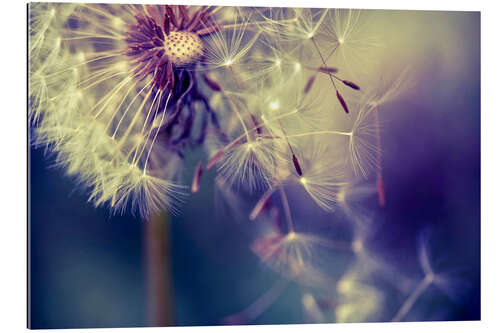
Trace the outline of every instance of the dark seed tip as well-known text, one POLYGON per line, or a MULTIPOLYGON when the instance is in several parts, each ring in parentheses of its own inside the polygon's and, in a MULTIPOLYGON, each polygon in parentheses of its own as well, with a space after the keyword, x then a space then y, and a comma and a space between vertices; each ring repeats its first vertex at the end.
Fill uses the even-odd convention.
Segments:
POLYGON ((356 84, 350 81, 345 80, 341 81, 347 86, 348 86, 353 89, 356 90, 360 90, 360 87, 356 84))
POLYGON ((301 176, 303 175, 302 170, 298 161, 298 160, 294 153, 292 156, 292 160, 295 168, 298 175, 301 176))
POLYGON ((338 91, 337 89, 336 94, 337 98, 342 106, 344 110, 348 115, 349 111, 349 110, 345 101, 338 91))

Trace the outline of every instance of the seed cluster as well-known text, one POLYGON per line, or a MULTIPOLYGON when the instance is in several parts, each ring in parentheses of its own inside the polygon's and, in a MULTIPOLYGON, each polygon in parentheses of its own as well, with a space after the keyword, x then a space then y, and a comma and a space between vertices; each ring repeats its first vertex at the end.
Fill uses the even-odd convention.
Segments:
POLYGON ((200 59, 203 54, 203 45, 202 41, 198 35, 192 32, 182 31, 173 31, 165 38, 165 55, 177 66, 181 66, 190 65, 200 59))
POLYGON ((135 66, 134 73, 139 81, 152 74, 155 86, 161 90, 168 89, 174 91, 176 76, 182 68, 196 63, 203 56, 203 43, 200 37, 215 32, 219 28, 211 19, 207 8, 197 11, 191 12, 184 6, 158 6, 153 5, 145 7, 145 12, 139 9, 135 15, 136 23, 130 26, 125 39, 127 46, 125 54, 131 58, 131 64, 135 66))

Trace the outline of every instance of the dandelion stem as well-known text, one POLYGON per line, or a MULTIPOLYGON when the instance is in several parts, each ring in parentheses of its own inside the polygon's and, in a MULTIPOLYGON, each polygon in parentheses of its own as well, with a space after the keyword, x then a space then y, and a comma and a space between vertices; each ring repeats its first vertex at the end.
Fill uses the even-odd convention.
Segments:
POLYGON ((339 45, 338 43, 326 58, 327 61, 331 56, 333 56, 333 55, 337 49, 339 45))
POLYGON ((166 326, 174 324, 174 305, 172 301, 172 296, 170 259, 171 255, 171 251, 168 245, 170 236, 169 233, 169 219, 166 213, 152 216, 144 224, 145 249, 146 263, 147 288, 149 312, 149 324, 153 326, 166 326))
MULTIPOLYGON (((310 38, 315 47, 316 50, 321 59, 323 64, 326 66, 326 63, 325 59, 322 54, 316 41, 314 38, 315 37, 312 37, 310 38)), ((338 91, 334 81, 331 73, 328 73, 330 79, 333 86, 336 91, 338 91)))
POLYGON ((249 219, 251 220, 255 220, 260 214, 271 196, 274 192, 276 188, 272 187, 265 192, 259 200, 250 214, 249 219))
POLYGON ((285 213, 285 218, 287 225, 288 232, 290 233, 294 232, 293 223, 292 219, 291 212, 286 194, 282 185, 279 185, 281 199, 285 213))
POLYGON ((401 321, 407 314, 410 311, 414 304, 427 288, 432 282, 432 275, 426 275, 424 279, 420 281, 420 282, 410 296, 406 300, 401 307, 397 313, 392 319, 393 322, 401 321))

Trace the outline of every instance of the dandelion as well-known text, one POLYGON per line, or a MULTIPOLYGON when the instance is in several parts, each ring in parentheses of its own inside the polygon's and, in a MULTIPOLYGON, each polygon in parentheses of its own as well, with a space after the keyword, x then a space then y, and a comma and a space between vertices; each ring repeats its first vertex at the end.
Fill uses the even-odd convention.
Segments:
MULTIPOLYGON (((80 181, 93 189, 89 197, 98 205, 108 203, 116 211, 123 211, 127 205, 142 202, 137 208, 142 216, 170 206, 180 198, 178 193, 181 189, 176 180, 180 175, 175 161, 186 145, 203 142, 210 121, 215 128, 219 126, 216 114, 209 106, 208 100, 200 91, 195 75, 198 64, 209 55, 216 33, 220 42, 223 28, 212 18, 218 8, 183 6, 146 6, 80 5, 72 6, 63 5, 33 5, 30 41, 30 57, 33 61, 30 79, 31 117, 36 125, 36 144, 45 145, 57 153, 57 162, 66 166, 69 174, 77 176, 80 181), (53 18, 56 12, 64 12, 66 21, 53 18), (194 129, 196 118, 201 118, 201 127, 194 129)), ((242 55, 241 35, 235 32, 231 49, 242 55)), ((244 32, 245 22, 236 25, 244 32)))
MULTIPOLYGON (((276 301, 293 279, 301 289, 301 306, 310 320, 316 322, 335 320, 342 322, 380 319, 385 296, 371 279, 382 276, 396 284, 394 275, 406 285, 408 280, 370 248, 378 227, 374 213, 364 204, 377 196, 381 207, 387 201, 382 174, 381 113, 384 105, 408 88, 411 78, 405 71, 396 76, 377 68, 365 69, 368 52, 381 46, 366 30, 364 11, 351 10, 160 5, 57 4, 31 4, 29 18, 29 115, 33 144, 54 156, 55 163, 88 190, 88 200, 97 206, 108 206, 111 212, 119 214, 133 213, 145 220, 162 211, 179 212, 188 190, 182 179, 189 177, 191 194, 203 192, 206 177, 215 177, 214 194, 217 214, 231 208, 226 220, 251 220, 245 228, 252 231, 250 249, 265 267, 277 273, 280 277, 247 307, 224 318, 223 323, 238 324, 253 322, 276 301), (188 157, 195 150, 202 155, 191 165, 188 157)), ((426 246, 421 245, 419 255, 424 277, 393 319, 403 320, 431 284, 448 293, 453 280, 432 265, 426 246)))

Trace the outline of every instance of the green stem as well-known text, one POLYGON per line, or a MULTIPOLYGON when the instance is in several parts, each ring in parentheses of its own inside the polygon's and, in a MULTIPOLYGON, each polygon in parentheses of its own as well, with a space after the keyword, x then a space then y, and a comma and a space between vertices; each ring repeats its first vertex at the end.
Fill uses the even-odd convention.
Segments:
POLYGON ((169 224, 170 220, 168 214, 163 213, 156 215, 152 215, 144 224, 145 249, 146 261, 147 291, 148 315, 148 326, 171 326, 175 324, 171 267, 170 229, 169 224))

